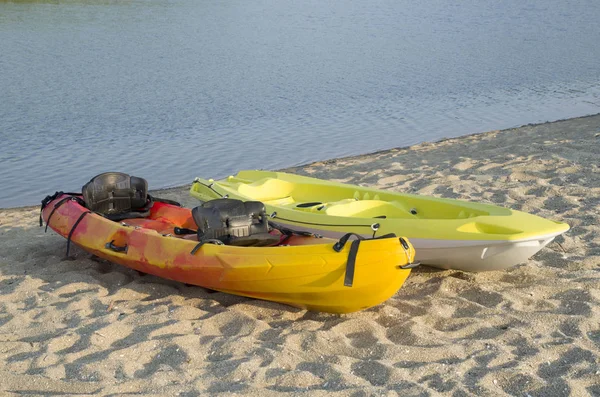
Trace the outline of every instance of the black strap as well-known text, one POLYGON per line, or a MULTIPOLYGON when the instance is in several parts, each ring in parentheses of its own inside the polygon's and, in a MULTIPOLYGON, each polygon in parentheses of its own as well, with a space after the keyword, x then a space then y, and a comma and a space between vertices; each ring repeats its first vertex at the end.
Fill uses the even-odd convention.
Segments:
POLYGON ((360 239, 352 241, 352 242, 347 262, 344 282, 344 286, 351 287, 353 286, 353 282, 355 269, 355 264, 359 246, 361 240, 360 239))
POLYGON ((44 226, 43 225, 42 213, 46 206, 51 202, 61 195, 64 194, 62 191, 57 191, 52 195, 48 195, 43 199, 41 203, 40 214, 39 219, 40 227, 44 226))
MULTIPOLYGON (((51 219, 57 208, 61 206, 66 202, 70 200, 76 201, 81 205, 85 207, 85 205, 82 199, 78 197, 74 196, 67 196, 62 199, 58 202, 56 204, 52 210, 48 218, 46 223, 45 232, 47 232, 47 229, 49 225, 51 219)), ((40 222, 42 222, 41 213, 40 214, 40 222)), ((63 194, 71 194, 69 193, 60 193, 63 194)), ((42 223, 40 223, 40 226, 42 226, 42 223)))
POLYGON ((348 233, 341 237, 339 241, 338 242, 334 244, 333 248, 336 252, 340 252, 344 247, 348 240, 351 236, 356 236, 358 240, 362 240, 365 238, 360 235, 355 233, 350 232, 352 233, 348 233))
POLYGON ((355 236, 357 239, 352 242, 348 256, 346 266, 344 282, 344 286, 352 287, 353 283, 355 268, 356 259, 360 242, 360 241, 365 239, 361 235, 354 233, 347 233, 341 237, 339 241, 334 244, 333 249, 337 252, 341 252, 344 247, 348 241, 350 237, 355 236))
POLYGON ((46 227, 45 232, 47 231, 48 224, 56 208, 63 204, 70 199, 77 201, 81 205, 85 207, 84 201, 80 198, 80 194, 76 193, 65 193, 61 191, 57 191, 55 194, 46 196, 42 201, 39 218, 40 226, 41 228, 43 225, 43 220, 42 215, 43 211, 47 205, 61 195, 65 195, 69 196, 64 198, 55 205, 46 223, 46 227))
MULTIPOLYGON (((62 199, 56 203, 56 204, 48 217, 46 224, 45 231, 43 232, 47 232, 47 229, 49 225, 50 221, 56 210, 66 202, 70 200, 71 198, 72 197, 68 196, 62 199)), ((42 223, 41 213, 40 214, 40 228, 42 225, 41 221, 42 223)))
POLYGON ((204 240, 198 243, 190 253, 193 255, 205 244, 208 243, 218 245, 223 245, 225 244, 221 241, 216 239, 206 239, 208 240, 204 240))
POLYGON ((42 213, 45 207, 52 201, 62 193, 57 191, 54 195, 48 195, 41 201, 41 205, 39 219, 39 224, 41 228, 43 225, 42 213))
POLYGON ((87 211, 82 213, 73 226, 68 236, 67 241, 67 246, 66 257, 69 258, 70 246, 72 235, 74 231, 78 225, 86 215, 92 212, 93 211, 87 211))
MULTIPOLYGON (((348 241, 350 237, 355 236, 357 239, 352 242, 348 256, 345 273, 344 286, 352 287, 353 283, 355 268, 356 259, 360 242, 361 240, 365 240, 365 238, 358 234, 354 233, 347 233, 341 237, 339 241, 334 244, 333 249, 337 252, 341 252, 344 247, 348 241)), ((397 236, 393 233, 388 233, 388 234, 377 237, 372 238, 367 240, 391 238, 397 236)), ((400 242, 404 245, 406 243, 402 238, 400 242)))

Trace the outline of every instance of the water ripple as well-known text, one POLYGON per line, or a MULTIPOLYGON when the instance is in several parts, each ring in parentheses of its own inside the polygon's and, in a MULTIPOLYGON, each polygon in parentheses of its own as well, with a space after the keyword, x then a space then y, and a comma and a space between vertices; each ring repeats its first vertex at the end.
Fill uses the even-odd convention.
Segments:
POLYGON ((57 5, 34 1, 0 2, 0 141, 0 207, 35 204, 46 194, 58 190, 77 190, 95 174, 113 169, 145 177, 153 188, 189 183, 195 176, 222 177, 244 168, 280 168, 329 158, 357 154, 478 132, 595 113, 600 110, 600 31, 596 28, 600 13, 600 4, 552 1, 469 4, 447 4, 433 0, 413 4, 376 1, 323 4, 317 1, 196 2, 191 0, 166 3, 152 0, 122 3, 81 0, 57 5))

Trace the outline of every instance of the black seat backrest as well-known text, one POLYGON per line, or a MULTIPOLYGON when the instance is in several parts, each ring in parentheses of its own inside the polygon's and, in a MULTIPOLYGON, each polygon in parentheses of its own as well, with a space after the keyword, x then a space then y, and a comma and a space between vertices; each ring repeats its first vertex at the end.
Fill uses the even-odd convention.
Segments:
POLYGON ((147 216, 152 203, 152 201, 148 195, 148 184, 145 179, 118 172, 107 172, 96 176, 82 187, 83 199, 87 208, 103 215, 110 219, 115 220, 137 217, 147 216))
POLYGON ((279 237, 269 234, 269 227, 264 204, 257 201, 244 202, 240 200, 223 198, 206 202, 192 210, 192 216, 198 228, 198 241, 204 241, 212 239, 217 239, 228 245, 245 246, 263 246, 275 244, 279 241, 279 237))

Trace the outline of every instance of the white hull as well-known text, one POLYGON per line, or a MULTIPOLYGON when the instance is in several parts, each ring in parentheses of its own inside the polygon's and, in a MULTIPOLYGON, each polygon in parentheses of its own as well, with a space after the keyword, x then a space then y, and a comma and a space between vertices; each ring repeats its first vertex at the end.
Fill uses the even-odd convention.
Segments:
POLYGON ((443 243, 455 243, 454 247, 450 245, 437 247, 429 243, 436 240, 410 239, 416 251, 416 260, 423 264, 444 269, 453 269, 474 272, 498 270, 502 270, 524 262, 552 241, 555 236, 545 237, 528 240, 516 241, 447 241, 443 243))
MULTIPOLYGON (((549 234, 523 240, 441 240, 412 238, 408 236, 416 251, 415 261, 422 264, 443 269, 452 269, 473 272, 503 270, 524 262, 551 242, 559 233, 549 234)), ((332 238, 339 238, 345 233, 308 228, 301 226, 285 224, 293 229, 308 231, 332 238)), ((365 235, 365 237, 372 237, 372 235, 365 235)))

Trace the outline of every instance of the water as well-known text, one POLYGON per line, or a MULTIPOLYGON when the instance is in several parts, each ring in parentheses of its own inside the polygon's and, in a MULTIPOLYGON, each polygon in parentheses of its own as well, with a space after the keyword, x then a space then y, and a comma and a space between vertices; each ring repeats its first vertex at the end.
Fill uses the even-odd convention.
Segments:
POLYGON ((272 169, 485 131, 600 112, 600 1, 541 0, 469 1, 452 4, 444 0, 407 1, 389 0, 320 1, 262 0, 201 1, 197 0, 80 1, 0 1, 0 208, 35 204, 54 190, 76 191, 94 175, 111 169, 147 178, 152 189, 189 183, 196 176, 220 178, 246 168, 272 169))

